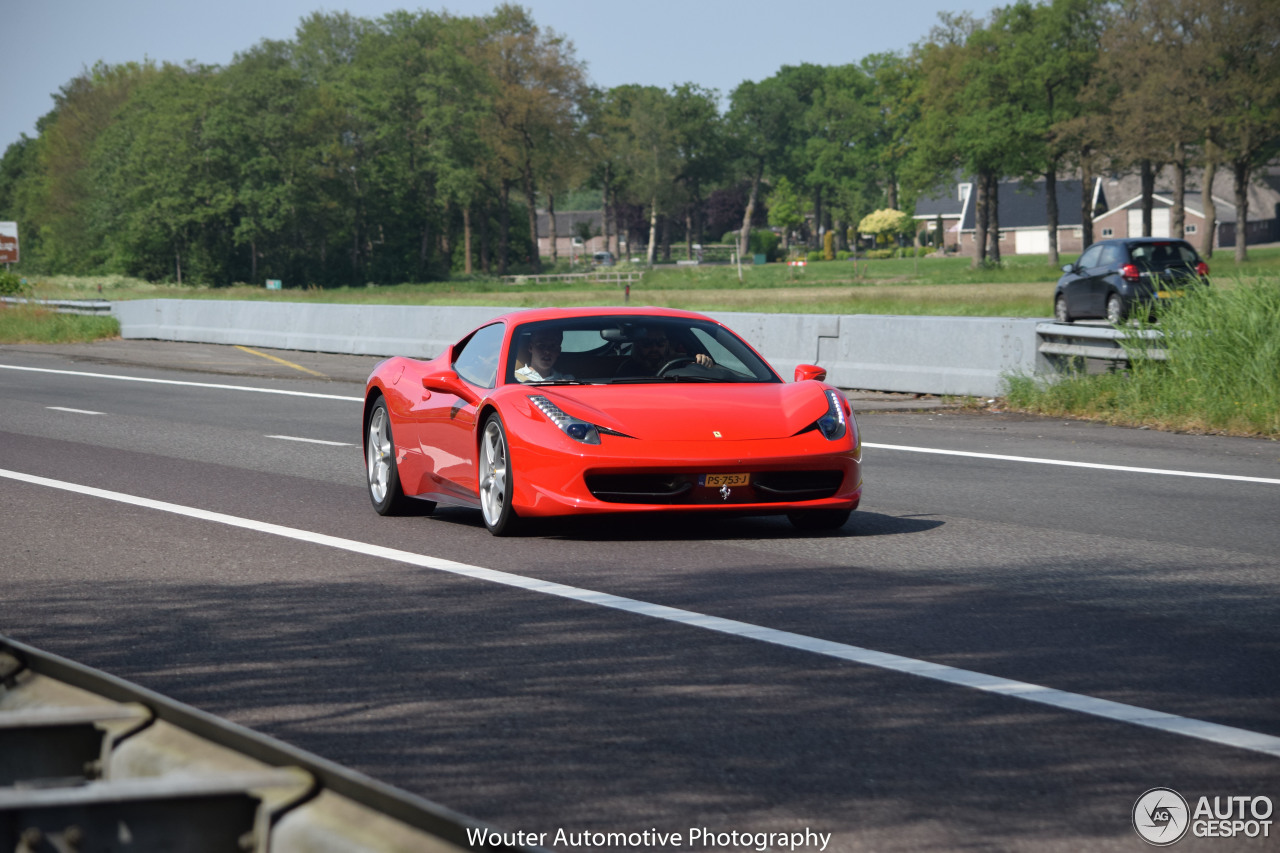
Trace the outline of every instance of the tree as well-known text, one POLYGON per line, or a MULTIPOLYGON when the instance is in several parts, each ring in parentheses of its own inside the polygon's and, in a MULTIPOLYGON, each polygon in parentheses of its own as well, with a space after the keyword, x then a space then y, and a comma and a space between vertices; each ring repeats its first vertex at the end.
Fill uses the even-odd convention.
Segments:
POLYGON ((221 170, 234 189, 232 242, 247 253, 247 265, 227 265, 245 273, 244 281, 259 282, 259 262, 266 258, 267 276, 295 281, 303 278, 306 252, 289 241, 287 235, 298 231, 308 169, 302 117, 311 109, 314 90, 306 86, 294 62, 292 48, 287 42, 265 41, 243 53, 215 79, 219 93, 210 110, 204 138, 221 161, 221 170))
POLYGON ((55 97, 55 109, 40 121, 35 149, 39 170, 30 173, 34 195, 29 212, 35 219, 27 223, 27 234, 38 235, 41 256, 51 268, 80 273, 93 271, 108 261, 102 231, 92 217, 100 207, 101 194, 93 174, 94 152, 103 134, 117 122, 116 115, 137 89, 155 76, 156 70, 152 64, 131 63, 113 66, 99 63, 63 86, 55 97))
POLYGON ((867 215, 859 223, 856 230, 860 233, 877 235, 877 244, 888 241, 891 237, 914 230, 914 218, 906 212, 890 209, 881 209, 867 215))
MULTIPOLYGON (((1270 0, 1246 0, 1225 4, 1201 0, 1181 0, 1174 6, 1185 15, 1186 26, 1194 31, 1187 50, 1196 58, 1192 65, 1205 79, 1204 91, 1211 106, 1206 135, 1223 154, 1232 171, 1236 207, 1235 261, 1242 264, 1247 258, 1248 186, 1254 171, 1280 153, 1280 21, 1270 0)), ((1208 197, 1212 187, 1206 182, 1203 193, 1208 197)))
POLYGON ((624 189, 633 200, 644 205, 648 212, 649 236, 646 262, 652 266, 656 260, 659 220, 673 209, 682 196, 682 187, 676 182, 682 165, 673 120, 673 103, 668 93, 658 87, 626 85, 611 90, 613 120, 619 132, 616 138, 620 147, 620 159, 625 171, 623 179, 624 189))
POLYGON ((173 277, 180 285, 186 280, 215 281, 229 242, 234 190, 219 171, 220 158, 213 156, 206 137, 206 124, 216 92, 211 83, 216 70, 206 66, 166 64, 149 83, 138 88, 95 150, 95 180, 113 212, 100 215, 123 271, 153 279, 173 277))
POLYGON ((749 186, 747 203, 739 236, 739 251, 741 255, 748 255, 750 228, 760 196, 760 187, 767 169, 780 163, 787 150, 792 117, 795 111, 793 94, 782 81, 775 77, 757 83, 746 81, 738 86, 731 95, 731 104, 727 118, 729 131, 737 158, 737 173, 744 175, 749 186))
POLYGON ((717 103, 718 93, 690 83, 672 86, 669 97, 669 120, 676 150, 677 169, 674 179, 681 189, 687 260, 693 258, 692 245, 695 239, 701 244, 703 223, 702 211, 708 191, 726 177, 727 143, 717 103))
MULTIPOLYGON (((503 4, 484 20, 484 38, 479 47, 482 59, 493 79, 488 129, 503 170, 499 177, 502 210, 504 217, 510 188, 517 180, 523 189, 533 249, 531 261, 535 271, 541 268, 537 252, 536 200, 539 177, 539 152, 559 148, 563 153, 571 150, 580 115, 580 103, 585 93, 585 76, 571 43, 551 30, 540 30, 524 8, 503 4)), ((499 259, 500 271, 505 272, 506 259, 505 245, 499 259)), ((508 228, 504 228, 500 238, 506 241, 508 228)))
POLYGON ((880 115, 875 98, 875 81, 863 65, 837 65, 827 69, 805 113, 803 124, 805 135, 803 160, 808 166, 802 178, 812 194, 816 230, 830 232, 833 228, 840 240, 844 240, 845 223, 858 217, 859 213, 881 203, 880 174, 877 167, 882 146, 880 115))
POLYGON ((780 229, 782 234, 783 251, 789 249, 791 232, 805 221, 800 209, 800 198, 785 175, 776 181, 769 195, 768 220, 769 224, 780 229))
POLYGON ((1107 105, 1107 112, 1099 119, 1108 123, 1109 159, 1116 170, 1138 169, 1141 176, 1141 203, 1143 236, 1151 236, 1156 172, 1170 159, 1175 160, 1177 198, 1173 218, 1180 232, 1183 220, 1182 199, 1185 189, 1185 149, 1203 136, 1202 101, 1194 75, 1186 73, 1190 33, 1177 20, 1166 17, 1172 10, 1164 0, 1139 0, 1117 7, 1101 36, 1102 48, 1098 76, 1092 85, 1107 105))
POLYGON ((1062 131, 1063 125, 1084 114, 1086 106, 1079 95, 1095 75, 1099 54, 1099 21, 1103 0, 1057 0, 1034 6, 1026 0, 1021 0, 998 12, 993 24, 1008 36, 1006 55, 1011 68, 1006 77, 1011 86, 1010 96, 1027 115, 1023 142, 1027 147, 1024 176, 1044 178, 1049 242, 1049 265, 1058 267, 1058 225, 1057 178, 1070 149, 1069 139, 1062 131))

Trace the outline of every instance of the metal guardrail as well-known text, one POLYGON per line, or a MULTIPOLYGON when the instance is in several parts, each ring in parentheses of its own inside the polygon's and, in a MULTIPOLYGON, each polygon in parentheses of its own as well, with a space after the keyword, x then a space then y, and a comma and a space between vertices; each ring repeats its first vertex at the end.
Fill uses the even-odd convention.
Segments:
POLYGON ((580 273, 538 274, 506 276, 503 280, 507 285, 520 285, 558 282, 569 283, 610 283, 619 285, 632 284, 640 281, 643 275, 643 271, 619 271, 611 270, 580 273))
POLYGON ((486 846, 501 837, 489 826, 305 752, 101 672, 0 636, 0 850, 112 850, 253 851, 257 853, 309 853, 316 850, 384 852, 401 851, 513 850, 537 852, 538 848, 486 846))
POLYGON ((53 308, 59 313, 66 313, 86 315, 110 315, 112 311, 112 302, 105 300, 55 300, 31 299, 20 297, 0 297, 0 301, 11 304, 36 304, 53 308))
MULTIPOLYGON (((1128 362, 1129 354, 1122 342, 1134 340, 1159 341, 1164 337, 1158 330, 1128 330, 1111 327, 1064 324, 1047 322, 1037 324, 1035 330, 1039 340, 1038 351, 1046 356, 1062 356, 1101 359, 1119 362, 1128 362)), ((1167 354, 1163 348, 1149 346, 1145 351, 1145 357, 1154 360, 1166 360, 1167 354)))

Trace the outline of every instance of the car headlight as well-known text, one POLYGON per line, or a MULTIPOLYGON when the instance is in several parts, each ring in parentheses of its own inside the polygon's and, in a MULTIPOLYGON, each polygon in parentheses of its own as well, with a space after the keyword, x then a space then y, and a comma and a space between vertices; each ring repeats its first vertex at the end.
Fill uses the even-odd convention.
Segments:
POLYGON ((838 392, 826 389, 825 394, 828 401, 828 412, 816 421, 817 427, 826 439, 833 441, 844 437, 848 429, 848 422, 843 403, 838 392))
POLYGON ((543 395, 532 395, 528 398, 543 414, 563 432, 572 439, 585 444, 596 445, 600 444, 600 436, 597 427, 593 424, 571 416, 566 413, 543 395))

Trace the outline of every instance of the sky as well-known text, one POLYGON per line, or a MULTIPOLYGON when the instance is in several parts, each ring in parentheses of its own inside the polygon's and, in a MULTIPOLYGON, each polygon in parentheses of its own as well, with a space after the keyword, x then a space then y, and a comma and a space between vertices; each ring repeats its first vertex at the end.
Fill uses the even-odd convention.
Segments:
MULTIPOLYGON (((928 36, 941 11, 986 16, 998 3, 983 0, 965 5, 963 0, 813 0, 793 5, 775 0, 648 0, 644 3, 588 2, 581 0, 525 0, 537 23, 571 39, 592 83, 605 88, 628 83, 663 86, 691 82, 727 94, 744 80, 762 80, 783 66, 809 62, 821 65, 845 65, 877 52, 903 51, 928 36)), ((301 19, 313 12, 342 12, 373 20, 398 9, 446 11, 456 15, 483 15, 493 10, 498 0, 452 0, 444 4, 398 0, 223 0, 215 3, 186 0, 0 0, 0 153, 23 134, 35 136, 35 122, 54 107, 53 93, 99 60, 110 64, 147 60, 227 65, 240 52, 264 39, 291 40, 301 19)))

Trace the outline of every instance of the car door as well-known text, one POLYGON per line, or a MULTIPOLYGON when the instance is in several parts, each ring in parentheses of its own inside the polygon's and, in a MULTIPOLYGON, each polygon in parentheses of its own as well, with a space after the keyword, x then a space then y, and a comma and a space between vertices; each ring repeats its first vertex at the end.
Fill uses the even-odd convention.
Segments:
POLYGON ((1067 280, 1063 282, 1062 291, 1066 299, 1068 313, 1074 317, 1085 317, 1100 316, 1100 311, 1094 307, 1092 301, 1090 272, 1097 267, 1103 248, 1102 244, 1096 244, 1085 251, 1075 265, 1073 271, 1067 274, 1067 280))
MULTIPOLYGON (((477 405, 461 397, 436 390, 423 402, 421 413, 420 444, 435 490, 440 494, 474 504, 478 489, 476 458, 477 443, 475 438, 477 405)), ((471 387, 476 398, 481 398, 495 386, 500 355, 505 333, 505 323, 495 323, 483 327, 455 346, 452 367, 462 381, 471 387)))
POLYGON ((1096 247, 1099 251, 1097 258, 1093 260, 1091 268, 1086 271, 1086 312, 1087 316, 1105 317, 1107 299, 1112 289, 1111 279, 1126 260, 1126 253, 1121 243, 1099 243, 1096 247))

